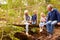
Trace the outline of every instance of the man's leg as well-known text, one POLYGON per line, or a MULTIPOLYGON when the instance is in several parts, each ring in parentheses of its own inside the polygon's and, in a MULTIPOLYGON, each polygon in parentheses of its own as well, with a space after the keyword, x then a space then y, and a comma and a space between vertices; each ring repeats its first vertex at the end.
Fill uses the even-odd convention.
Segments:
POLYGON ((47 31, 49 34, 51 27, 51 21, 48 21, 46 24, 47 31))
POLYGON ((57 21, 53 21, 52 23, 51 21, 51 32, 53 35, 54 25, 57 24, 57 21))
POLYGON ((51 38, 52 37, 54 25, 58 22, 56 21, 50 21, 52 22, 47 22, 46 26, 48 31, 47 31, 49 34, 49 38, 51 38))
POLYGON ((52 37, 51 30, 51 22, 53 21, 48 21, 46 24, 48 34, 50 34, 46 37, 51 38, 52 37))

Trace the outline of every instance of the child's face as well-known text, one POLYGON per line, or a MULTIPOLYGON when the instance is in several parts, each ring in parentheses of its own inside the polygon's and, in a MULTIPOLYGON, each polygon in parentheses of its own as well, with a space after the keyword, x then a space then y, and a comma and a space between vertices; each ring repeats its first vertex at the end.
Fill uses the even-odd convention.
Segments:
POLYGON ((45 17, 45 14, 43 13, 40 15, 43 17, 45 17))
POLYGON ((28 15, 28 13, 25 13, 25 15, 28 15))
POLYGON ((36 16, 37 12, 35 9, 33 12, 36 16))

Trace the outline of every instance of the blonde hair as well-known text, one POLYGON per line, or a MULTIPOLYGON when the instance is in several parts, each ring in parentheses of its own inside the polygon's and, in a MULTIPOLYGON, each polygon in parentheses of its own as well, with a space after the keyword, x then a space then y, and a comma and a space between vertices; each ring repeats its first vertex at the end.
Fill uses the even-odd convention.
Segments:
POLYGON ((44 16, 45 18, 45 13, 41 12, 40 17, 44 16))
POLYGON ((25 9, 24 14, 29 12, 27 11, 29 10, 26 10, 25 9))
POLYGON ((38 11, 36 10, 32 10, 34 11, 32 12, 37 14, 38 11))

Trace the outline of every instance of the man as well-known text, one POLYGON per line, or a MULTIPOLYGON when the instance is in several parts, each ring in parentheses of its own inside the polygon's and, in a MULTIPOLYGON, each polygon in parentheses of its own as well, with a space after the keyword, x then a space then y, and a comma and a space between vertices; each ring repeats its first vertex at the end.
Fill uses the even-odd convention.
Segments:
POLYGON ((37 24, 37 10, 35 10, 33 11, 32 20, 32 24, 37 24))
POLYGON ((49 12, 48 13, 46 26, 47 27, 47 31, 49 34, 49 36, 47 37, 51 38, 53 34, 54 26, 56 23, 57 25, 58 17, 59 16, 57 16, 59 12, 55 9, 53 7, 50 3, 47 7, 47 9, 49 12))

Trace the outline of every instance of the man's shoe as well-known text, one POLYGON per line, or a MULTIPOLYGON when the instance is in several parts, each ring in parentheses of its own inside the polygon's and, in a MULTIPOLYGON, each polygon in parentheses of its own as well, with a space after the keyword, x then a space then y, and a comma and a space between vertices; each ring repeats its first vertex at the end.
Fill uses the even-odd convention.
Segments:
POLYGON ((50 33, 49 36, 47 36, 49 39, 53 37, 52 36, 50 33))

